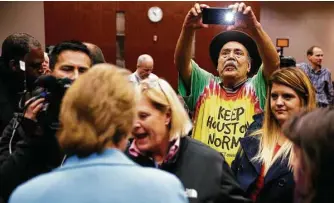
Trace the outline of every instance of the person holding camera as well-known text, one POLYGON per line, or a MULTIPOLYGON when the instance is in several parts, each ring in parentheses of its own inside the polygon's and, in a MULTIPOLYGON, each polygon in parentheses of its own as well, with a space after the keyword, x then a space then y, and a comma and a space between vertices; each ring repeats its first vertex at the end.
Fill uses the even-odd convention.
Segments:
POLYGON ((34 80, 43 74, 42 65, 44 58, 42 47, 39 41, 32 36, 26 33, 15 33, 8 36, 3 42, 2 47, 0 61, 0 133, 7 126, 14 114, 19 108, 19 102, 25 89, 32 90, 34 80))
MULTIPOLYGON (((19 104, 25 89, 33 90, 33 81, 43 73, 42 66, 44 59, 42 47, 39 41, 32 36, 26 33, 15 33, 8 36, 3 42, 0 60, 0 133, 2 133, 5 128, 10 122, 15 113, 20 110, 19 104)), ((0 146, 0 202, 4 201, 10 193, 6 188, 11 188, 12 182, 16 182, 14 179, 19 178, 16 173, 12 173, 13 177, 9 178, 8 173, 11 169, 7 169, 8 164, 2 165, 3 161, 7 158, 9 153, 8 149, 8 145, 10 138, 5 138, 0 136, 0 142, 5 144, 0 146)), ((16 160, 21 158, 23 153, 21 153, 16 160)), ((10 166, 16 162, 8 162, 10 166)), ((24 166, 25 162, 19 162, 24 166)), ((28 152, 24 154, 30 154, 28 152)))
POLYGON ((63 158, 63 155, 59 148, 57 141, 54 135, 59 126, 58 117, 61 100, 66 89, 63 81, 71 81, 76 79, 90 68, 92 64, 89 51, 85 45, 80 42, 74 41, 65 41, 55 46, 50 58, 50 66, 53 76, 41 77, 37 80, 42 88, 37 88, 44 90, 40 92, 35 90, 31 93, 36 95, 26 102, 23 113, 13 118, 4 130, 0 142, 0 182, 1 186, 0 189, 1 197, 6 201, 13 190, 20 184, 39 174, 47 172, 60 165, 63 158))
POLYGON ((235 24, 227 27, 227 31, 220 33, 211 41, 210 48, 210 56, 218 71, 220 77, 216 77, 212 74, 200 68, 198 64, 191 59, 192 42, 195 35, 196 30, 210 27, 202 22, 202 9, 209 9, 208 5, 196 3, 189 11, 182 26, 182 30, 175 49, 175 61, 179 74, 179 81, 178 88, 179 92, 184 98, 190 109, 195 112, 194 119, 194 127, 192 136, 196 139, 206 144, 220 152, 226 157, 226 161, 230 164, 234 159, 240 144, 239 139, 244 136, 248 126, 253 120, 252 116, 262 111, 264 106, 266 95, 266 80, 279 66, 279 58, 276 52, 276 49, 270 38, 256 18, 250 6, 247 6, 243 3, 236 3, 228 7, 235 16, 235 24), (255 76, 248 78, 249 73, 255 73, 255 76), (261 64, 261 58, 263 65, 259 68, 261 64))
POLYGON ((64 96, 60 114, 62 127, 57 136, 60 146, 69 157, 62 166, 47 174, 41 175, 18 187, 11 196, 9 202, 14 203, 24 202, 29 203, 79 203, 83 202, 100 203, 108 203, 112 202, 123 203, 137 202, 142 203, 188 203, 182 184, 175 176, 163 171, 141 167, 126 157, 124 153, 133 125, 136 106, 135 88, 128 80, 129 71, 125 69, 106 64, 99 64, 76 81, 68 90, 64 96), (99 95, 98 97, 92 95, 99 95))
MULTIPOLYGON (((28 104, 24 117, 37 122, 36 118, 37 114, 45 107, 45 102, 52 102, 58 110, 65 88, 64 86, 67 82, 69 86, 71 82, 75 80, 82 74, 89 70, 92 65, 92 61, 90 52, 87 46, 81 42, 77 41, 65 41, 55 46, 51 54, 50 61, 51 77, 46 77, 37 79, 36 86, 42 86, 42 88, 47 89, 51 95, 51 97, 47 97, 38 95, 39 91, 32 93, 34 97, 25 103, 28 104), (47 99, 53 101, 44 101, 47 99)), ((52 113, 58 114, 57 110, 52 113)), ((55 118, 56 120, 58 116, 56 114, 55 118)))

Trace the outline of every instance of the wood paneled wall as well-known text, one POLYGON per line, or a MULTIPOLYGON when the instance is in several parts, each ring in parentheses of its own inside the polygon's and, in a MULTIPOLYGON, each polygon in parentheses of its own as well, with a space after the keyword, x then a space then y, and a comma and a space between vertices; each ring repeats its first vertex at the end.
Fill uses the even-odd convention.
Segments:
MULTIPOLYGON (((126 68, 135 71, 137 58, 141 54, 146 53, 152 55, 155 61, 155 74, 169 81, 175 89, 177 86, 177 72, 173 60, 174 50, 181 28, 185 16, 195 2, 166 2, 160 1, 142 2, 44 2, 45 20, 45 31, 46 45, 54 44, 63 40, 74 39, 91 42, 96 44, 102 49, 107 61, 114 64, 116 60, 116 11, 125 11, 125 58, 126 68), (161 22, 157 23, 150 22, 147 16, 147 11, 152 6, 159 6, 163 11, 163 18, 161 22), (159 41, 153 42, 153 36, 157 35, 159 41)), ((213 26, 208 29, 203 29, 197 32, 196 37, 196 48, 195 57, 197 62, 204 68, 213 73, 217 73, 210 60, 208 49, 211 39, 218 33, 225 29, 220 26, 213 26)), ((230 4, 230 2, 204 2, 213 7, 224 7, 230 4)), ((258 17, 260 12, 260 4, 257 2, 247 2, 253 9, 258 17)))

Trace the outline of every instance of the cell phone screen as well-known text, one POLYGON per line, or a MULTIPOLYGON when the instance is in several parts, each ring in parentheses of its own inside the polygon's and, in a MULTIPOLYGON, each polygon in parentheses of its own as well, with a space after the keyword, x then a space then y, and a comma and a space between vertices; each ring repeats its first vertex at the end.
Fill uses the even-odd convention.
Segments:
POLYGON ((202 20, 203 24, 216 24, 227 25, 231 25, 235 24, 235 13, 233 13, 233 10, 229 8, 203 8, 202 13, 202 20))

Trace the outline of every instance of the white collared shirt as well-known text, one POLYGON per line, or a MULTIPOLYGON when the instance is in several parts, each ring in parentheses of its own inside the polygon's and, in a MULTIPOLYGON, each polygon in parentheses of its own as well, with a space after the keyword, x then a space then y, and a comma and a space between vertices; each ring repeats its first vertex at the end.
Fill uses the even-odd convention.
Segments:
MULTIPOLYGON (((129 76, 129 80, 134 83, 134 84, 139 85, 140 83, 143 79, 140 78, 137 72, 137 71, 135 72, 130 75, 129 76)), ((158 79, 158 76, 152 73, 148 76, 148 79, 158 79)))

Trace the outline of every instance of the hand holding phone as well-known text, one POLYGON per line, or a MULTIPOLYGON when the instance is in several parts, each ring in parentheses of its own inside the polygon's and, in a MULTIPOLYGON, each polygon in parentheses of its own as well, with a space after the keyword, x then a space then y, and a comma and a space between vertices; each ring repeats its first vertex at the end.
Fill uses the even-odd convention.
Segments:
POLYGON ((242 31, 250 35, 251 36, 258 31, 257 30, 257 29, 260 25, 251 7, 246 5, 245 3, 234 3, 236 4, 229 5, 228 8, 233 10, 233 11, 236 15, 235 25, 229 25, 226 30, 237 30, 242 31))
POLYGON ((203 8, 202 11, 202 20, 203 24, 211 24, 230 25, 234 25, 235 23, 235 13, 232 8, 217 8, 214 7, 210 8, 203 8))
POLYGON ((184 28, 188 29, 195 29, 208 28, 208 25, 202 23, 202 9, 205 8, 209 7, 208 5, 204 4, 195 3, 195 4, 188 12, 185 18, 183 25, 184 28))

